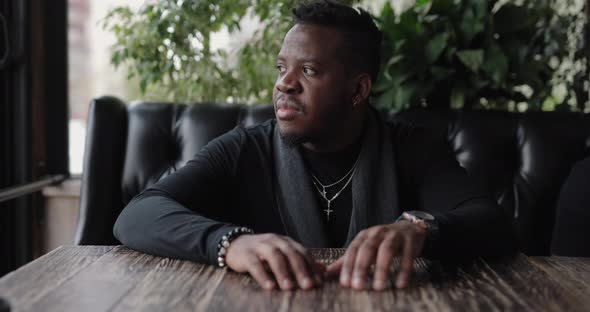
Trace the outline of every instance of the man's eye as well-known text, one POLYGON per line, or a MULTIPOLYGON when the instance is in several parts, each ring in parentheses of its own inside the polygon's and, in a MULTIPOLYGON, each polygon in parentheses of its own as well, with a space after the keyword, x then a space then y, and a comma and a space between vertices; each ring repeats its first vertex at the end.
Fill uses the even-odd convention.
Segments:
POLYGON ((277 65, 277 69, 279 73, 282 73, 284 70, 284 66, 280 65, 277 65))
POLYGON ((316 73, 316 71, 309 67, 304 67, 303 69, 303 73, 306 75, 310 76, 311 75, 315 75, 316 73))

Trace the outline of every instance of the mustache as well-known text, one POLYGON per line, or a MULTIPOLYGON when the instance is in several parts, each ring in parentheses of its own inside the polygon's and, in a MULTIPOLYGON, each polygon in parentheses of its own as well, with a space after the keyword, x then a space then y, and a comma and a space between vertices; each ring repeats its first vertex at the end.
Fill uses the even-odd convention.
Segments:
POLYGON ((303 109, 304 105, 299 101, 295 98, 291 96, 286 96, 285 95, 278 97, 278 98, 274 104, 275 110, 277 110, 281 108, 294 109, 299 111, 303 111, 303 109))

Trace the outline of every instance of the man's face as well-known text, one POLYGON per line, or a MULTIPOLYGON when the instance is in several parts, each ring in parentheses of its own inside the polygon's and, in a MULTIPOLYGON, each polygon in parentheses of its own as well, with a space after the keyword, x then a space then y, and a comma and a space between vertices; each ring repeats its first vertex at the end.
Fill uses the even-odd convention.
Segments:
POLYGON ((353 87, 341 56, 342 37, 338 30, 328 27, 297 24, 287 33, 277 59, 278 76, 273 91, 273 101, 275 112, 282 138, 288 143, 297 144, 308 142, 320 142, 328 140, 339 134, 350 118, 352 111, 352 104, 353 87))

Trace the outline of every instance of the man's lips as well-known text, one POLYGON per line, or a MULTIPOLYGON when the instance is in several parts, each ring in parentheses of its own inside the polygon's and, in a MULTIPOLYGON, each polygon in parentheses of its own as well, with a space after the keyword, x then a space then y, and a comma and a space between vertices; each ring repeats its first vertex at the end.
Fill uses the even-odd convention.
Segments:
POLYGON ((276 117, 281 120, 292 120, 297 117, 300 113, 300 111, 298 110, 286 107, 281 107, 283 108, 279 108, 276 112, 276 117))
POLYGON ((276 115, 277 119, 284 120, 292 120, 302 113, 301 106, 293 101, 278 99, 276 106, 276 115))

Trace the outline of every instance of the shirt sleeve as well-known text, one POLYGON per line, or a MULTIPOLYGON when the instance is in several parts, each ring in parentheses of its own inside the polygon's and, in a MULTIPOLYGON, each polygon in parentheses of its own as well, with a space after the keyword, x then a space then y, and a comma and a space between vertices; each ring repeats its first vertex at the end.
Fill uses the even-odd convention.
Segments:
POLYGON ((122 243, 132 249, 159 256, 190 260, 203 263, 216 264, 217 244, 223 235, 237 227, 227 220, 228 212, 232 207, 227 195, 223 196, 223 192, 231 189, 235 181, 235 172, 242 148, 244 137, 240 128, 236 128, 209 143, 190 161, 182 168, 148 188, 131 200, 118 217, 113 230, 114 236, 122 243))
POLYGON ((508 217, 503 210, 483 188, 478 185, 458 163, 448 143, 443 137, 421 128, 416 128, 406 135, 402 143, 412 147, 406 150, 403 163, 405 179, 414 198, 415 207, 401 207, 405 210, 421 210, 432 214, 436 219, 439 225, 439 237, 433 241, 425 256, 438 259, 447 259, 486 256, 500 256, 509 254, 515 251, 516 241, 512 227, 508 217))

